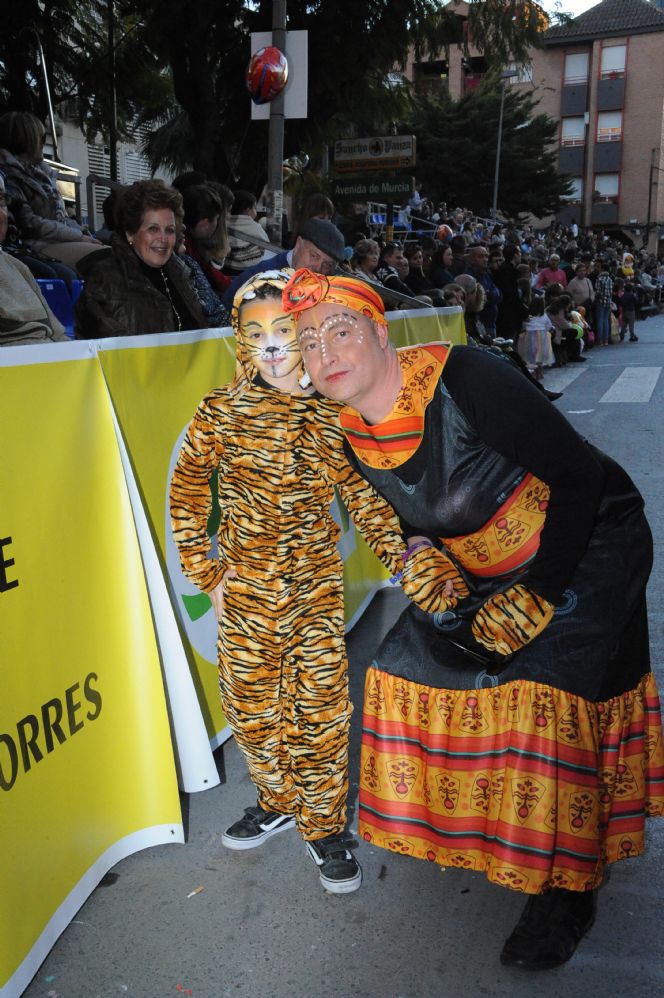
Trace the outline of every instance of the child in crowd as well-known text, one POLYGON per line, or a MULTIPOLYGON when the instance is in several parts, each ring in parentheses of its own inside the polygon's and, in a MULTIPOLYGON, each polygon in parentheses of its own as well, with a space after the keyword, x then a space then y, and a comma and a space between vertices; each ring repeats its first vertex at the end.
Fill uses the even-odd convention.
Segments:
POLYGON ((631 282, 627 282, 620 298, 620 308, 621 312, 620 323, 620 340, 624 341, 625 333, 629 329, 629 342, 635 342, 639 340, 635 333, 635 324, 638 305, 638 300, 636 295, 634 286, 631 282))
POLYGON ((209 593, 219 622, 218 656, 222 705, 257 791, 259 801, 221 835, 224 846, 235 851, 254 848, 281 831, 297 825, 326 890, 344 894, 360 887, 361 870, 344 835, 348 786, 348 739, 350 712, 344 632, 342 565, 336 542, 340 533, 330 511, 336 489, 373 550, 393 574, 403 570, 403 589, 409 595, 410 576, 424 551, 406 552, 399 524, 390 506, 346 464, 338 419, 339 405, 316 394, 305 382, 292 317, 284 313, 281 295, 290 273, 273 271, 254 275, 235 294, 231 319, 236 336, 238 364, 233 382, 209 393, 199 405, 182 447, 171 485, 172 526, 185 574, 196 586, 209 593), (212 504, 209 482, 216 475, 221 512, 217 557, 211 557, 207 526, 212 504))
POLYGON ((554 365, 555 359, 553 351, 551 334, 554 327, 544 308, 544 300, 542 296, 533 296, 530 302, 528 318, 524 322, 523 328, 518 340, 517 347, 519 354, 526 364, 529 371, 537 381, 543 381, 543 367, 554 365))

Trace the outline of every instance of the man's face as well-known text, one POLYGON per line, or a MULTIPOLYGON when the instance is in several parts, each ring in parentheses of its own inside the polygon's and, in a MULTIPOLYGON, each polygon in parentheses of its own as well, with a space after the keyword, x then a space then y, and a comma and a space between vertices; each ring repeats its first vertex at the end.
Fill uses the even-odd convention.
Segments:
POLYGON ((387 344, 387 326, 375 324, 370 319, 339 304, 324 303, 307 310, 298 316, 296 325, 298 341, 305 367, 315 388, 323 395, 358 408, 363 398, 376 387, 377 379, 381 377, 387 344))
POLYGON ((483 247, 473 247, 469 252, 469 258, 471 265, 480 269, 486 270, 488 266, 488 251, 483 247))
POLYGON ((333 258, 319 249, 310 241, 298 236, 293 252, 293 265, 294 269, 306 268, 316 273, 327 275, 333 274, 337 266, 337 261, 333 258))
POLYGON ((388 252, 384 253, 383 258, 387 266, 393 267, 398 273, 408 272, 409 266, 401 247, 394 247, 388 252))
POLYGON ((249 300, 241 305, 239 316, 239 330, 243 343, 251 361, 267 383, 289 392, 295 390, 301 358, 295 335, 295 325, 291 316, 284 312, 280 298, 249 300))
POLYGON ((494 271, 498 269, 504 262, 504 258, 502 254, 498 255, 492 255, 490 259, 490 269, 494 271))
POLYGON ((515 267, 519 266, 522 260, 522 255, 520 250, 517 250, 513 255, 511 263, 515 267))
POLYGON ((549 266, 551 270, 557 270, 559 266, 560 262, 560 257, 556 256, 551 256, 549 260, 549 266))

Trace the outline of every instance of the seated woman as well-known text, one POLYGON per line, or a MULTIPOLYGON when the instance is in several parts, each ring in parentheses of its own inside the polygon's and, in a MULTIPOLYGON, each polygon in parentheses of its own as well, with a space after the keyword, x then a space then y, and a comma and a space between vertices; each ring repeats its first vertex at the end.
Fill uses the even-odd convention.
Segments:
POLYGON ((79 339, 178 331, 201 328, 208 325, 190 280, 189 270, 174 254, 177 228, 183 217, 181 195, 160 180, 137 181, 123 192, 116 207, 116 230, 111 241, 111 252, 98 261, 87 276, 86 286, 77 303, 75 334, 79 339))
POLYGON ((432 256, 429 272, 429 278, 433 287, 442 288, 447 284, 453 283, 454 278, 450 270, 450 267, 453 261, 453 253, 450 244, 445 244, 437 247, 432 256))
POLYGON ((376 277, 375 274, 380 256, 380 248, 378 243, 372 239, 362 239, 356 243, 353 249, 353 255, 351 259, 351 268, 356 275, 375 283, 380 283, 376 277))
POLYGON ((13 217, 23 239, 28 241, 31 250, 52 257, 70 267, 74 267, 82 257, 101 247, 101 243, 83 231, 78 222, 68 217, 63 200, 57 188, 55 174, 43 159, 45 128, 38 118, 28 112, 7 112, 0 117, 0 169, 4 175, 8 193, 11 197, 13 217))
POLYGON ((47 304, 33 276, 26 266, 13 256, 3 251, 2 245, 6 239, 8 224, 8 205, 3 177, 0 173, 0 347, 67 340, 64 329, 47 304))
POLYGON ((410 288, 413 295, 418 296, 426 295, 434 305, 441 307, 444 303, 443 298, 438 289, 434 287, 430 279, 423 271, 424 257, 422 247, 418 242, 405 247, 404 254, 408 262, 408 271, 404 279, 405 285, 410 288))

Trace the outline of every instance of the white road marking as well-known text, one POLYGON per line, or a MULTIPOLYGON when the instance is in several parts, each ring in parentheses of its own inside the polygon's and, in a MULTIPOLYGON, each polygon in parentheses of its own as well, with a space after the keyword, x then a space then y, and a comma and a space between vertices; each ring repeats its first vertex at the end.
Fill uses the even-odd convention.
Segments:
POLYGON ((586 366, 581 364, 572 364, 560 369, 545 369, 545 388, 555 391, 562 391, 585 371, 586 366))
POLYGON ((586 409, 582 410, 568 410, 568 414, 588 414, 594 412, 594 409, 586 409))
POLYGON ((627 367, 620 375, 599 401, 613 403, 635 402, 640 403, 649 402, 658 380, 662 369, 661 367, 627 367))

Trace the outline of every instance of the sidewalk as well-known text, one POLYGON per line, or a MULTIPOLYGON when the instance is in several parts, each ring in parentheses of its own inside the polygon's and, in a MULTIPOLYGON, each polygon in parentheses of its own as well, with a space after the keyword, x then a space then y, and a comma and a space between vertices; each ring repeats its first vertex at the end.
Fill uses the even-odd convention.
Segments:
MULTIPOLYGON (((497 955, 524 905, 524 897, 489 884, 482 874, 443 869, 360 844, 357 854, 364 869, 364 886, 353 895, 326 895, 296 830, 289 830, 253 851, 231 853, 220 845, 221 832, 255 799, 244 765, 232 740, 217 753, 223 772, 222 786, 184 800, 188 829, 187 845, 153 848, 124 860, 107 876, 69 926, 26 991, 27 998, 106 998, 122 995, 151 998, 329 998, 485 998, 489 996, 556 998, 567 995, 649 998, 664 992, 664 958, 660 925, 664 887, 664 822, 651 822, 647 857, 614 865, 609 883, 601 890, 597 922, 568 966, 535 976, 500 967, 497 955), (200 885, 205 891, 186 897, 200 885)), ((378 642, 404 603, 400 592, 382 591, 349 637, 352 695, 356 707, 351 736, 351 828, 355 828, 362 675, 378 642)), ((653 646, 653 661, 662 661, 653 646)))

